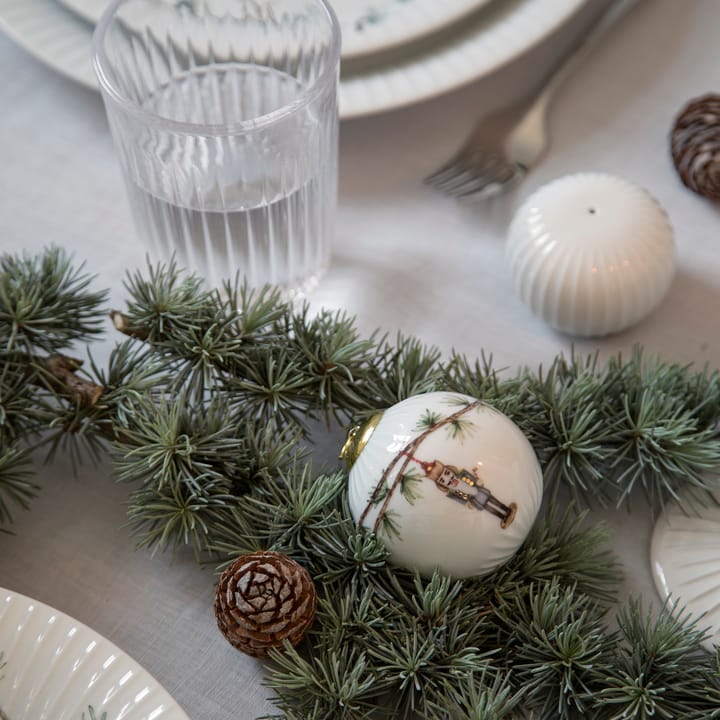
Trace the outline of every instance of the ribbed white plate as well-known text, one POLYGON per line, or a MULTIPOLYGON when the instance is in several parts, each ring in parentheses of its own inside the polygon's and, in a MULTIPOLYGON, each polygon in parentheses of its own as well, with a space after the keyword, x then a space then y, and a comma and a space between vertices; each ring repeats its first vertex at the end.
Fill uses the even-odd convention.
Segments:
MULTIPOLYGON (((340 116, 347 118, 380 112, 408 105, 459 87, 492 72, 541 41, 561 25, 589 0, 502 0, 490 4, 456 32, 427 43, 413 44, 412 54, 392 53, 394 59, 363 69, 344 67, 339 96, 340 116)), ((89 87, 96 88, 90 57, 92 26, 53 0, 0 0, 0 27, 29 52, 59 72, 89 87)))
POLYGON ((651 548, 651 564, 654 581, 660 595, 685 608, 699 619, 700 627, 710 627, 710 637, 707 643, 708 649, 712 650, 714 645, 720 644, 720 507, 701 508, 697 514, 684 514, 675 504, 666 508, 657 521, 653 533, 651 548))
POLYGON ((90 717, 88 707, 93 707, 98 720, 107 712, 107 720, 188 720, 187 716, 164 689, 139 665, 114 645, 81 623, 46 605, 6 589, 0 588, 0 652, 4 653, 5 666, 0 673, 0 707, 10 720, 79 720, 90 717))
MULTIPOLYGON (((342 33, 342 57, 349 58, 383 51, 436 32, 478 9, 489 2, 503 0, 329 0, 338 18, 342 33)), ((109 0, 60 0, 58 1, 89 22, 97 23, 109 0)))

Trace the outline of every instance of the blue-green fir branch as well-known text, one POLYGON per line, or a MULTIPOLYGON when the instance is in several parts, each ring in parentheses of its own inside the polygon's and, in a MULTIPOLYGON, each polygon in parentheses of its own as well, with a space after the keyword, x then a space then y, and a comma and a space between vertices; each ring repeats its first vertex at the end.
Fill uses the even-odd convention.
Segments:
MULTIPOLYGON (((128 515, 139 544, 152 550, 191 546, 201 561, 224 566, 246 551, 276 549, 300 561, 314 577, 319 595, 317 618, 302 646, 272 653, 267 676, 281 718, 309 720, 376 718, 508 718, 524 712, 540 718, 719 718, 720 674, 717 652, 707 652, 705 632, 679 608, 665 607, 652 613, 635 600, 613 613, 621 569, 608 547, 607 530, 588 524, 582 505, 648 506, 652 512, 678 497, 689 505, 711 503, 712 473, 720 464, 720 383, 717 371, 679 365, 644 356, 640 350, 600 363, 597 356, 560 356, 544 369, 496 370, 489 354, 473 359, 453 352, 447 357, 413 337, 362 336, 348 315, 292 307, 273 289, 253 290, 236 281, 214 292, 170 262, 128 275, 126 309, 112 312, 112 322, 122 334, 104 369, 91 361, 86 373, 75 360, 74 344, 91 341, 102 327, 104 296, 61 250, 52 249, 37 257, 2 256, 0 276, 0 524, 9 525, 13 509, 26 507, 35 490, 29 472, 30 450, 41 441, 53 449, 110 454, 119 480, 132 484, 128 515), (485 577, 456 581, 437 575, 425 579, 390 566, 383 542, 350 518, 344 470, 336 466, 317 471, 309 461, 318 419, 345 427, 415 393, 440 389, 473 395, 514 419, 532 443, 545 473, 547 510, 513 559, 485 577), (561 498, 569 494, 576 502, 560 513, 561 498)), ((398 489, 411 500, 415 487, 409 474, 398 489)), ((462 422, 447 429, 462 435, 462 422)))

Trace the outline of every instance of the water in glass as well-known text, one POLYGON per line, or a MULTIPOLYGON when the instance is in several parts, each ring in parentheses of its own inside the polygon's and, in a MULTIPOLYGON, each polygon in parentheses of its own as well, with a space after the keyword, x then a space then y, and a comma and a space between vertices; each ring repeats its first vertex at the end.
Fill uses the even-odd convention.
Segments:
MULTIPOLYGON (((146 142, 139 145, 145 156, 126 171, 129 199, 139 227, 144 229, 159 258, 175 254, 181 264, 205 277, 214 286, 238 271, 254 286, 269 282, 287 290, 289 294, 305 294, 311 290, 328 265, 332 204, 321 200, 328 194, 326 184, 334 182, 335 167, 322 159, 331 156, 319 149, 318 117, 310 106, 279 122, 272 132, 208 135, 177 133, 160 139, 150 131, 146 142)), ((151 93, 143 103, 144 109, 171 118, 181 113, 198 123, 220 126, 226 117, 258 117, 290 103, 303 89, 294 77, 278 70, 237 63, 203 67, 184 73, 151 93)))

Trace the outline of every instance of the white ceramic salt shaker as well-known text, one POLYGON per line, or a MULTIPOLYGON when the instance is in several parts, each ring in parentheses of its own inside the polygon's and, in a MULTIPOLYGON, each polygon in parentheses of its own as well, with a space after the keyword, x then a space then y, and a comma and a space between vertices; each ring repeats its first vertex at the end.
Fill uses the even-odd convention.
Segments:
POLYGON ((451 392, 420 394, 401 401, 353 431, 342 453, 350 465, 348 499, 354 522, 375 532, 389 550, 391 563, 429 576, 436 569, 444 574, 459 577, 485 575, 509 559, 523 543, 539 511, 543 489, 542 473, 533 448, 518 426, 498 410, 469 396, 451 392))
POLYGON ((673 231, 666 212, 646 190, 622 178, 600 173, 580 173, 560 178, 540 188, 527 199, 515 214, 509 229, 506 253, 516 291, 533 312, 555 329, 578 336, 601 336, 620 331, 641 320, 657 306, 668 290, 674 273, 675 251, 673 231))

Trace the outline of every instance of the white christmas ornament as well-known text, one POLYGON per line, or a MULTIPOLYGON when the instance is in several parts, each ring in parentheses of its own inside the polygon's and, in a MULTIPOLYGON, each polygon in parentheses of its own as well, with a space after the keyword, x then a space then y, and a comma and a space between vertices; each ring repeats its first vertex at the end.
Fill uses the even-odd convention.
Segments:
POLYGON ((535 314, 560 331, 582 336, 601 336, 622 330, 641 320, 657 306, 668 290, 674 273, 675 255, 673 232, 666 213, 655 199, 645 190, 624 179, 601 173, 583 173, 560 178, 544 186, 531 195, 517 211, 510 226, 506 251, 516 292, 535 314))
POLYGON ((375 531, 389 549, 391 563, 429 576, 436 568, 446 575, 464 577, 487 574, 513 556, 526 537, 539 511, 543 490, 542 473, 533 448, 518 427, 504 414, 470 396, 449 392, 435 392, 408 398, 351 432, 342 454, 351 464, 349 476, 349 505, 355 522, 375 531))

